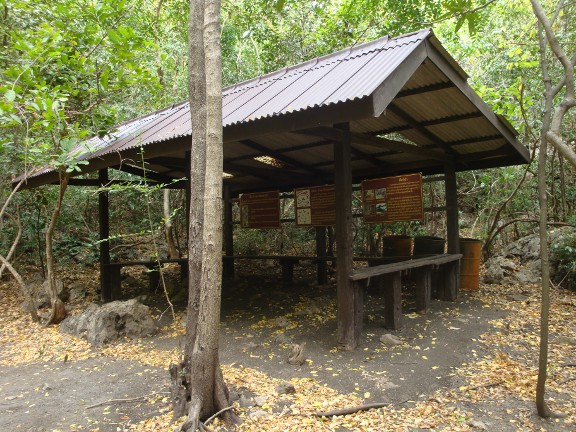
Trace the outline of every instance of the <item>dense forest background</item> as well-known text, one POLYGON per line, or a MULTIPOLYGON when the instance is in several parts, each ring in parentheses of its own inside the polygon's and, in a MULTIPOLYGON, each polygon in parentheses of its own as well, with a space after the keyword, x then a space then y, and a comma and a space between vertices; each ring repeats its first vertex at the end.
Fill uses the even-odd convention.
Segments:
MULTIPOLYGON (((395 36, 429 26, 470 76, 470 83, 494 111, 507 117, 520 133, 519 139, 530 148, 534 161, 528 166, 460 173, 458 179, 462 234, 484 240, 485 256, 512 240, 537 231, 539 214, 537 194, 537 157, 543 120, 545 83, 540 52, 538 23, 529 0, 432 0, 423 2, 414 0, 271 1, 236 0, 223 2, 221 18, 224 86, 388 34, 395 36)), ((0 203, 5 203, 11 191, 11 181, 18 175, 45 163, 72 172, 78 168, 69 151, 80 141, 96 134, 104 135, 119 123, 187 99, 188 30, 188 2, 184 0, 62 0, 57 2, 0 0, 0 166, 0 203)), ((176 246, 185 254, 184 191, 172 191, 163 207, 162 190, 146 188, 139 180, 122 173, 112 173, 113 178, 135 180, 135 185, 111 190, 112 259, 134 258, 153 249, 145 247, 155 238, 164 242, 164 221, 172 220, 176 246)), ((21 238, 12 253, 12 262, 44 267, 44 232, 58 194, 57 185, 16 193, 0 220, 0 253, 7 256, 21 228, 21 238)), ((90 265, 98 261, 97 189, 72 187, 67 190, 55 236, 55 254, 60 264, 70 260, 90 265)), ((546 165, 550 226, 576 224, 576 180, 573 169, 551 146, 546 165)), ((298 248, 312 247, 313 232, 297 229, 288 223, 279 231, 236 230, 236 252, 298 252, 298 248)), ((444 231, 441 213, 431 213, 423 223, 365 226, 356 221, 356 247, 359 254, 375 252, 381 235, 398 233, 435 234, 444 231)), ((575 2, 543 1, 548 14, 557 13, 553 28, 560 43, 570 55, 576 41, 575 2)), ((552 245, 552 252, 563 265, 564 285, 574 285, 576 238, 567 238, 564 244, 552 245)), ((550 51, 546 51, 547 71, 552 84, 562 81, 563 70, 550 51)), ((563 138, 573 149, 576 138, 573 112, 564 118, 563 138)), ((431 183, 426 190, 427 206, 443 203, 443 190, 431 183)), ((285 217, 290 219, 290 202, 285 202, 285 217)))

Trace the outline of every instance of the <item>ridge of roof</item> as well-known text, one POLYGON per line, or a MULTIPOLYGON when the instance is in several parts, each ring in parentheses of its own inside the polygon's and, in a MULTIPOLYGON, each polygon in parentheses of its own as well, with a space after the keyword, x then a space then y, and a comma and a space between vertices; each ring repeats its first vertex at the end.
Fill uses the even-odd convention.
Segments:
POLYGON ((395 48, 402 45, 399 41, 421 34, 421 39, 425 39, 434 33, 428 28, 421 30, 391 38, 387 35, 374 40, 365 42, 357 45, 352 45, 340 50, 326 55, 313 58, 303 62, 277 70, 234 84, 223 89, 223 97, 242 91, 262 85, 273 80, 278 80, 292 75, 327 66, 335 62, 340 61, 350 60, 376 51, 380 52, 395 48))

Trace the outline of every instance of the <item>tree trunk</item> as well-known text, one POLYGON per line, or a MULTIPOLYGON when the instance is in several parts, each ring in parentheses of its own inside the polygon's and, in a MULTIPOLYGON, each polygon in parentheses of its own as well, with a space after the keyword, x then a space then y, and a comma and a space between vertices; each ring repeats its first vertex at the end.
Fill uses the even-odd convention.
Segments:
POLYGON ((540 207, 540 248, 542 284, 542 299, 538 380, 536 390, 536 403, 538 414, 542 417, 549 417, 553 414, 545 402, 545 386, 547 375, 550 294, 549 253, 547 239, 547 223, 548 213, 546 187, 546 171, 547 145, 549 141, 560 154, 576 167, 576 155, 562 139, 561 134, 562 121, 567 112, 575 105, 574 88, 574 59, 570 60, 557 39, 553 29, 553 23, 560 13, 564 2, 559 3, 552 20, 549 20, 539 0, 531 0, 533 11, 538 20, 539 28, 540 61, 542 72, 542 79, 545 86, 545 110, 541 133, 538 174, 538 191, 540 207), (553 87, 548 70, 548 60, 545 53, 548 46, 563 68, 564 72, 563 80, 553 87), (552 111, 555 96, 564 88, 564 96, 562 102, 552 111))
POLYGON ((40 322, 40 318, 39 318, 34 300, 31 291, 24 281, 23 279, 16 269, 11 265, 9 261, 5 259, 1 254, 0 257, 0 261, 8 270, 13 276, 19 285, 26 303, 27 303, 27 308, 30 314, 33 321, 37 323, 40 322))
MULTIPOLYGON (((31 316, 32 319, 35 323, 40 321, 34 301, 30 290, 19 273, 11 264, 9 260, 15 249, 18 243, 22 233, 22 226, 20 218, 19 209, 18 205, 16 205, 16 214, 15 219, 17 226, 17 233, 9 252, 6 257, 0 254, 0 262, 2 265, 0 269, 0 277, 2 269, 7 269, 13 276, 19 285, 31 316)), ((1 221, 10 202, 24 181, 20 181, 9 195, 0 210, 0 219, 1 221)))
MULTIPOLYGON (((189 68, 190 105, 192 125, 191 168, 190 177, 191 188, 189 234, 189 295, 184 362, 176 366, 171 364, 172 388, 175 418, 187 413, 187 418, 180 429, 191 432, 200 426, 200 422, 220 410, 230 405, 228 391, 221 372, 218 353, 222 267, 222 136, 220 34, 219 18, 220 10, 220 0, 190 0, 189 43, 190 47, 189 68)), ((234 415, 228 410, 224 415, 226 420, 234 420, 234 415)))
POLYGON ((55 229, 61 210, 63 198, 68 185, 69 176, 62 168, 60 172, 59 193, 52 215, 50 222, 45 233, 45 244, 47 276, 50 297, 52 309, 50 317, 45 325, 56 324, 60 323, 66 316, 66 312, 64 302, 59 298, 57 289, 53 251, 53 238, 55 229))
POLYGON ((163 208, 164 220, 165 234, 168 252, 170 259, 175 259, 179 257, 179 255, 175 244, 174 237, 174 233, 173 226, 171 218, 170 193, 170 189, 163 189, 163 208))

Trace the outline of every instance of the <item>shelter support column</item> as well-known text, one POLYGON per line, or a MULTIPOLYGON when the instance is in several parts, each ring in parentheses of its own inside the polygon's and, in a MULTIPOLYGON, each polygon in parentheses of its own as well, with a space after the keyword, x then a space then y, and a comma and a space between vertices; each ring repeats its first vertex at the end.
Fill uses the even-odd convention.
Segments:
MULTIPOLYGON (((233 243, 233 226, 232 203, 230 188, 227 184, 223 186, 224 226, 224 240, 225 256, 233 257, 234 250, 233 243)), ((234 262, 233 258, 223 260, 223 277, 234 277, 234 262)))
POLYGON ((317 283, 320 285, 324 285, 328 283, 327 265, 326 256, 326 227, 316 227, 315 229, 316 251, 316 255, 319 259, 317 263, 317 283))
MULTIPOLYGON (((336 197, 336 221, 337 263, 336 267, 338 343, 348 350, 352 350, 357 347, 362 329, 363 307, 362 284, 353 284, 349 279, 352 269, 353 259, 352 236, 352 184, 351 159, 351 142, 349 133, 344 133, 342 141, 334 143, 334 162, 336 197)), ((349 131, 349 124, 340 124, 335 126, 342 130, 349 131)))
MULTIPOLYGON (((454 162, 449 162, 445 164, 445 185, 446 207, 447 241, 447 252, 451 254, 456 254, 460 253, 459 242, 459 222, 457 192, 457 182, 454 162)), ((452 264, 447 266, 444 270, 445 274, 444 282, 445 286, 444 295, 444 300, 454 300, 458 297, 459 277, 459 262, 457 261, 452 264)))
MULTIPOLYGON (((101 190, 98 195, 99 199, 99 252, 100 256, 99 260, 100 270, 100 288, 102 300, 106 302, 112 300, 112 295, 110 279, 110 251, 109 238, 110 234, 109 227, 109 199, 107 190, 101 190)), ((98 178, 101 189, 107 187, 108 181, 108 169, 100 169, 98 178)))

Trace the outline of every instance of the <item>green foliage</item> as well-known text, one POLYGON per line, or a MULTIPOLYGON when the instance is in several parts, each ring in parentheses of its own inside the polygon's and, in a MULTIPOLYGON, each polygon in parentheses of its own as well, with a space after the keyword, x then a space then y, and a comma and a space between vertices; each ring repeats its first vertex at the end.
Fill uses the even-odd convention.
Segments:
POLYGON ((551 263, 555 268, 554 277, 554 281, 561 284, 564 287, 571 290, 576 291, 576 231, 572 231, 571 233, 562 238, 562 241, 551 245, 551 263))

